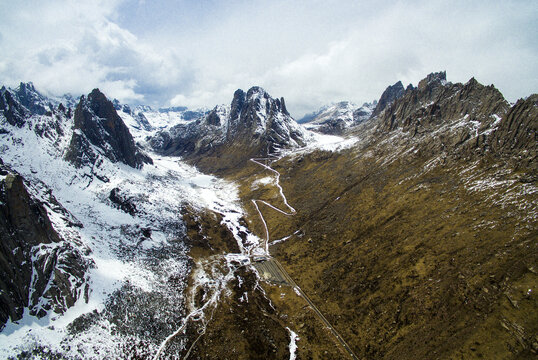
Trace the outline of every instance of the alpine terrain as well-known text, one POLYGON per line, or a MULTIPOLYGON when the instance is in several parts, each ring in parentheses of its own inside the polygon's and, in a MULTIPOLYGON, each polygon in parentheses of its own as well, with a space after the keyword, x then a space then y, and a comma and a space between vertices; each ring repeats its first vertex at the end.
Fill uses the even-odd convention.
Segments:
POLYGON ((473 78, 463 84, 448 81, 445 72, 437 72, 406 88, 400 81, 387 87, 377 100, 359 106, 347 101, 326 105, 296 122, 287 110, 285 98, 275 98, 259 87, 235 91, 229 104, 200 109, 181 107, 155 109, 119 103, 97 89, 80 96, 45 97, 31 82, 0 90, 0 358, 13 359, 535 359, 538 352, 538 93, 510 104, 493 85, 485 86, 473 78))

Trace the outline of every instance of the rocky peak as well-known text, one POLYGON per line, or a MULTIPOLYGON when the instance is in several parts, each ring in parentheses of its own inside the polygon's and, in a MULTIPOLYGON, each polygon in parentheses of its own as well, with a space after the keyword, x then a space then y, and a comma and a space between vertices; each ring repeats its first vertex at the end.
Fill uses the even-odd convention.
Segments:
POLYGON ((405 91, 402 83, 399 81, 394 84, 395 85, 388 86, 381 96, 374 111, 373 110, 372 116, 375 116, 381 113, 385 108, 404 95, 405 91))
POLYGON ((145 163, 151 163, 151 159, 138 150, 131 134, 121 118, 117 113, 113 103, 98 89, 94 89, 87 97, 82 96, 75 110, 74 119, 74 131, 68 151, 65 158, 79 167, 87 164, 94 163, 98 156, 91 148, 90 144, 95 146, 101 154, 114 162, 120 161, 134 168, 139 168, 145 163))
POLYGON ((287 147, 299 144, 303 145, 303 136, 298 126, 288 112, 283 98, 272 98, 265 90, 256 86, 249 89, 246 94, 243 90, 236 90, 231 106, 230 120, 226 135, 227 142, 243 142, 248 141, 250 145, 256 146, 261 145, 265 148, 274 149, 281 147, 287 147))
POLYGON ((180 124, 173 127, 168 131, 163 131, 155 135, 149 142, 156 151, 169 155, 176 155, 199 160, 200 156, 204 155, 207 160, 210 154, 217 157, 227 157, 230 161, 221 159, 217 167, 213 164, 206 166, 196 163, 203 168, 212 171, 226 167, 232 167, 252 156, 264 155, 268 152, 273 152, 278 149, 304 145, 304 135, 303 130, 293 119, 288 112, 283 98, 273 98, 264 90, 260 87, 252 87, 246 92, 240 89, 235 91, 230 107, 217 106, 204 117, 187 124, 180 124))
POLYGON ((14 93, 22 105, 26 107, 32 114, 43 115, 51 112, 53 106, 50 102, 48 98, 43 95, 36 90, 32 82, 26 83, 21 82, 19 86, 14 90, 14 93))
POLYGON ((14 96, 10 91, 3 86, 0 90, 0 111, 2 112, 8 123, 14 126, 21 127, 25 124, 25 119, 28 115, 27 111, 14 96))
POLYGON ((418 85, 418 89, 421 90, 425 90, 428 86, 431 87, 442 85, 446 84, 446 71, 440 71, 442 72, 431 73, 425 78, 420 81, 418 85))

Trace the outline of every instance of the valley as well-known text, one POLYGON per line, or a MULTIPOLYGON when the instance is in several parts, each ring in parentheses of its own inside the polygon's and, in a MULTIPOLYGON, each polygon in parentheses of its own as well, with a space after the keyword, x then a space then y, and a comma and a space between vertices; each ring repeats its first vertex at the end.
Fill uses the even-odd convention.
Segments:
POLYGON ((327 107, 312 115, 311 126, 298 125, 288 112, 283 98, 273 98, 260 87, 235 91, 231 104, 187 113, 184 108, 160 112, 120 105, 96 89, 70 107, 42 96, 30 83, 15 89, 2 88, 0 108, 2 262, 0 268, 5 277, 18 280, 0 282, 1 356, 16 359, 130 358, 135 359, 405 359, 532 358, 538 350, 538 328, 536 291, 538 254, 537 94, 510 105, 494 86, 483 86, 473 78, 464 84, 447 82, 445 72, 431 73, 416 86, 390 85, 378 101, 358 107, 347 102, 327 107))

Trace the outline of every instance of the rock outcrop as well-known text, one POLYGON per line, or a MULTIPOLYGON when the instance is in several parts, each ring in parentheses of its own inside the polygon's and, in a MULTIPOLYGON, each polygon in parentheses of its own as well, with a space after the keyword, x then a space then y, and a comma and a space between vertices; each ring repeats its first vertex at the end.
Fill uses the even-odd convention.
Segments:
POLYGON ((403 96, 405 92, 403 85, 400 80, 393 85, 388 86, 381 96, 375 108, 372 113, 372 116, 375 116, 382 112, 387 106, 391 104, 395 101, 403 96))
POLYGON ((112 102, 102 93, 98 89, 94 89, 87 97, 82 96, 74 112, 74 130, 69 147, 64 158, 78 167, 94 164, 100 154, 113 162, 122 162, 134 168, 141 168, 143 164, 153 162, 150 158, 137 149, 134 140, 127 127, 117 113, 112 102))
POLYGON ((509 110, 504 118, 500 122, 498 127, 491 137, 491 148, 494 153, 515 156, 521 156, 536 164, 538 137, 538 94, 534 94, 525 99, 521 99, 509 110))
POLYGON ((27 110, 15 99, 13 95, 9 90, 4 87, 0 88, 0 110, 10 125, 16 126, 20 128, 24 125, 25 119, 29 114, 27 110))
POLYGON ((8 320, 16 321, 21 319, 27 307, 29 315, 43 317, 51 310, 56 313, 62 313, 74 304, 79 298, 84 297, 87 302, 88 290, 86 272, 92 265, 92 261, 87 259, 76 246, 62 238, 54 229, 44 206, 29 193, 22 177, 5 166, 0 159, 0 329, 4 326, 8 320))

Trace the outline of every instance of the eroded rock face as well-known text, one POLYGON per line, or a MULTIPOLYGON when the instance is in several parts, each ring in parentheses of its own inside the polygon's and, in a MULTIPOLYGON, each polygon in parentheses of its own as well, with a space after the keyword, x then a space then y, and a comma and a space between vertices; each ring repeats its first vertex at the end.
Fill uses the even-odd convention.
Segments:
POLYGON ((54 229, 43 205, 28 192, 22 177, 2 164, 0 159, 0 329, 8 320, 16 321, 22 318, 26 307, 30 315, 43 317, 51 310, 57 313, 62 313, 75 304, 78 299, 84 297, 87 301, 88 291, 86 272, 92 265, 92 261, 87 259, 76 246, 61 238, 54 229))
POLYGON ((497 154, 504 155, 518 156, 524 159, 529 163, 533 163, 536 169, 537 146, 538 142, 538 94, 534 94, 524 100, 520 99, 507 113, 500 123, 496 131, 492 134, 491 141, 492 151, 497 154))
POLYGON ((428 137, 425 142, 427 151, 434 153, 448 149, 462 148, 463 154, 472 153, 475 149, 484 150, 487 138, 496 128, 500 119, 508 112, 510 105, 495 87, 482 85, 473 78, 465 84, 458 83, 454 84, 446 82, 446 74, 443 72, 431 74, 420 82, 418 87, 407 91, 405 95, 386 108, 378 117, 379 121, 378 132, 387 134, 399 129, 411 138, 428 137), (430 139, 431 145, 429 149, 427 144, 430 139))
POLYGON ((26 109, 18 102, 14 98, 10 91, 8 91, 4 86, 0 90, 0 110, 2 112, 8 123, 14 126, 21 127, 24 125, 24 120, 28 115, 26 109))
POLYGON ((65 158, 78 167, 93 164, 100 154, 114 162, 122 162, 134 168, 140 168, 145 163, 152 163, 151 159, 136 148, 135 142, 127 127, 117 113, 112 102, 102 93, 98 89, 94 89, 87 97, 82 97, 75 110, 74 117, 74 132, 65 158))
POLYGON ((375 116, 382 112, 387 106, 391 104, 396 100, 402 97, 405 91, 402 83, 399 81, 393 85, 388 86, 381 96, 371 116, 375 116))

